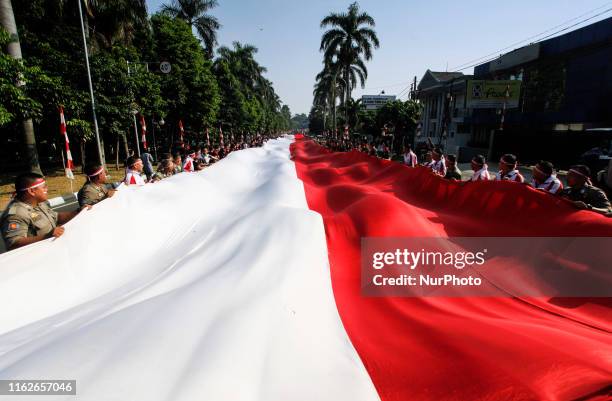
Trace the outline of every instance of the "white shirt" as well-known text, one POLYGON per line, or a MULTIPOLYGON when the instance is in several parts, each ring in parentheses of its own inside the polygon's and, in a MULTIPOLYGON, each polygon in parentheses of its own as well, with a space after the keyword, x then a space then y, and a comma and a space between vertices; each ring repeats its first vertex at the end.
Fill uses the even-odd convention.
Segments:
POLYGON ((490 180, 490 177, 488 171, 488 166, 485 164, 481 169, 475 172, 474 173, 470 180, 473 181, 486 181, 490 180))
POLYGON ((427 166, 431 168, 433 172, 439 175, 444 176, 446 175, 446 168, 445 164, 444 159, 437 160, 439 161, 432 160, 432 162, 427 166))
POLYGON ((183 165, 183 171, 188 172, 193 172, 194 170, 193 159, 189 156, 187 156, 183 165))
POLYGON ((531 184, 537 189, 545 191, 554 194, 558 194, 563 188, 563 186, 559 179, 553 174, 546 179, 543 183, 539 184, 536 183, 534 179, 531 184))
POLYGON ((411 151, 407 153, 405 153, 403 154, 404 164, 405 164, 411 167, 415 167, 417 163, 417 157, 415 153, 411 151))
POLYGON ((503 180, 522 183, 523 181, 524 183, 524 178, 517 169, 511 171, 504 175, 503 176, 501 171, 500 171, 496 174, 494 180, 497 181, 503 181, 503 180))
POLYGON ((138 171, 128 169, 126 174, 125 183, 127 185, 144 185, 147 183, 146 182, 138 171))

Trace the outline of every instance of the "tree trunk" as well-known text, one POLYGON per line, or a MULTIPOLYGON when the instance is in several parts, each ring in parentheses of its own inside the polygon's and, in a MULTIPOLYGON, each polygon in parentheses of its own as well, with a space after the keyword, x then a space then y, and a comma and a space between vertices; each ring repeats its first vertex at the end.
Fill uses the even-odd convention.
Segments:
POLYGON ((120 135, 117 135, 117 139, 116 154, 116 164, 115 164, 117 172, 119 169, 119 155, 120 139, 120 135))
MULTIPOLYGON (((11 0, 0 0, 0 25, 6 29, 12 39, 7 46, 7 53, 13 58, 21 61, 22 57, 19 39, 13 11, 11 0)), ((42 174, 39 161, 33 124, 31 119, 23 120, 23 138, 25 147, 26 157, 31 172, 42 174)), ((20 78, 16 84, 18 87, 26 85, 20 78)))
POLYGON ((349 105, 349 101, 351 98, 350 71, 349 73, 350 68, 350 65, 347 65, 347 69, 345 73, 346 79, 345 77, 346 83, 346 97, 344 107, 345 105, 345 116, 346 124, 348 127, 349 123, 349 113, 348 109, 349 105))
POLYGON ((333 126, 334 134, 335 136, 335 131, 337 127, 336 124, 336 81, 335 77, 333 81, 332 96, 332 104, 333 122, 333 126))
POLYGON ((127 142, 127 138, 126 133, 123 133, 121 136, 122 140, 123 139, 124 150, 127 160, 128 154, 129 156, 129 151, 127 142))
POLYGON ((82 139, 79 144, 80 145, 81 159, 81 169, 83 174, 85 174, 86 157, 85 154, 85 143, 82 139))

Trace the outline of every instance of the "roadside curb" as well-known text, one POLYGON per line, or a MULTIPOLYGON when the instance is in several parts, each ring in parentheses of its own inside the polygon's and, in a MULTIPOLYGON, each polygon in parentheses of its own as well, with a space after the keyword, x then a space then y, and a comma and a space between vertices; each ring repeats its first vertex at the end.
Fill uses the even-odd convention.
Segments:
POLYGON ((52 198, 47 200, 47 201, 52 208, 63 205, 65 203, 71 202, 77 199, 77 192, 73 193, 71 193, 65 194, 61 196, 52 198))

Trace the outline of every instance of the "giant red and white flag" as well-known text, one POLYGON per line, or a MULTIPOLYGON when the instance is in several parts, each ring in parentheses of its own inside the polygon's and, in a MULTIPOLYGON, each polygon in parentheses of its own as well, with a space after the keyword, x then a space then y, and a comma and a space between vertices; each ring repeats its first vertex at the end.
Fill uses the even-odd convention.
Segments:
POLYGON ((66 162, 65 169, 65 173, 66 177, 70 179, 74 179, 73 171, 74 169, 74 165, 73 160, 70 149, 68 136, 67 133, 66 124, 63 107, 61 106, 59 107, 60 121, 60 132, 64 138, 65 144, 66 162))
POLYGON ((554 236, 563 233, 576 236, 612 236, 612 223, 600 215, 575 209, 553 197, 518 184, 485 182, 464 185, 443 180, 425 169, 408 167, 355 152, 334 154, 299 136, 269 141, 262 147, 238 151, 201 172, 176 175, 153 185, 127 187, 69 222, 62 238, 40 242, 0 256, 0 363, 0 379, 76 378, 78 400, 280 400, 384 400, 565 400, 608 399, 612 374, 612 307, 610 299, 530 299, 518 297, 411 298, 365 297, 360 290, 360 239, 365 237, 474 236, 554 236), (134 232, 148 233, 134 248, 134 232))

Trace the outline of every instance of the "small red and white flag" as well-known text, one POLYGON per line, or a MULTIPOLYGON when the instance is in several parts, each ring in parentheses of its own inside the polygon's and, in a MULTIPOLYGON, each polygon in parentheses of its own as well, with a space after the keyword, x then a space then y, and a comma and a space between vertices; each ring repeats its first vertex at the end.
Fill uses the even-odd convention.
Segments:
POLYGON ((184 129, 182 121, 183 120, 179 120, 179 124, 178 122, 180 133, 180 140, 181 144, 183 144, 184 138, 184 129))
POLYGON ((63 107, 59 106, 60 120, 60 133, 64 136, 65 142, 66 159, 65 171, 66 177, 70 179, 75 179, 72 171, 74 168, 73 160, 70 149, 69 144, 69 140, 67 135, 66 124, 64 114, 63 107))
POLYGON ((148 148, 147 144, 146 133, 147 127, 146 129, 146 124, 145 119, 143 115, 140 116, 140 121, 142 133, 141 140, 143 148, 144 149, 146 150, 148 148))

